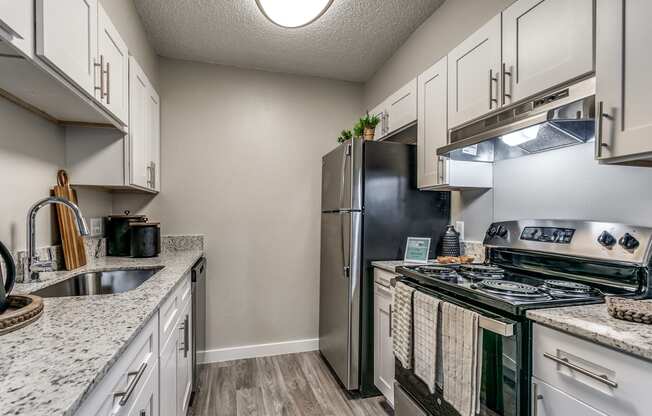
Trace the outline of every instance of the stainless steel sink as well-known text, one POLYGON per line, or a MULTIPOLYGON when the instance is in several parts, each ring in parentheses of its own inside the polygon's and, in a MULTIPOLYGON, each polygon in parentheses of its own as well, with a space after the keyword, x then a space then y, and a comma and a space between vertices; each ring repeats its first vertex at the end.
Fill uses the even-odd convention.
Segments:
POLYGON ((57 283, 34 292, 32 294, 42 297, 59 297, 78 296, 111 294, 120 293, 132 290, 138 287, 163 268, 159 267, 157 268, 131 270, 121 270, 90 272, 76 275, 57 283))

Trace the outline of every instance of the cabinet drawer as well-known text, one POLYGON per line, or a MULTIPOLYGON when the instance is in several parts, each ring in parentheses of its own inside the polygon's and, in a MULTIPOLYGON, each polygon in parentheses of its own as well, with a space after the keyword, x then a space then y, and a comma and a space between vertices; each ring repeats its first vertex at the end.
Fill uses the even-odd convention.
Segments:
POLYGON ((374 270, 374 282, 387 287, 390 287, 390 283, 392 279, 398 276, 398 275, 382 269, 376 268, 374 270))
POLYGON ((173 331, 177 329, 181 311, 191 299, 191 282, 190 275, 188 272, 182 279, 175 288, 170 296, 162 305, 159 310, 160 322, 160 343, 161 347, 165 346, 173 331))
POLYGON ((605 414, 587 405, 535 378, 532 379, 532 392, 534 400, 532 406, 532 416, 564 416, 568 415, 579 416, 606 416, 605 414))
POLYGON ((103 416, 123 415, 133 404, 136 394, 142 387, 152 372, 158 373, 157 367, 158 357, 158 318, 156 314, 147 324, 127 348, 123 355, 114 365, 104 379, 95 389, 76 414, 80 416, 92 415, 103 416), (125 393, 120 395, 115 393, 125 393))
POLYGON ((600 411, 612 415, 624 415, 639 416, 648 415, 652 404, 652 398, 649 393, 649 376, 652 372, 652 363, 608 348, 604 346, 534 323, 533 336, 533 375, 542 381, 570 395, 600 411), (600 377, 607 377, 602 381, 600 377))

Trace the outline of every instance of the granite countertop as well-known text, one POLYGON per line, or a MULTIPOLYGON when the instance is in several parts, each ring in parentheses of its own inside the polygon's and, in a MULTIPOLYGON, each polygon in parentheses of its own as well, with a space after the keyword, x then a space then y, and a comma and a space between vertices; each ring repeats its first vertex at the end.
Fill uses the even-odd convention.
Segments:
POLYGON ((165 267, 136 289, 121 294, 44 299, 44 312, 38 321, 26 327, 0 337, 0 415, 47 416, 72 415, 91 391, 104 377, 142 327, 147 323, 180 280, 203 254, 202 250, 166 251, 157 258, 143 259, 108 257, 97 259, 83 268, 68 272, 42 273, 42 283, 28 284, 17 284, 14 294, 28 293, 82 272, 130 268, 134 269, 160 267, 165 267))
POLYGON ((593 341, 638 357, 652 361, 652 325, 634 323, 613 318, 609 315, 605 304, 578 306, 527 311, 527 317, 534 321, 555 329, 593 341))

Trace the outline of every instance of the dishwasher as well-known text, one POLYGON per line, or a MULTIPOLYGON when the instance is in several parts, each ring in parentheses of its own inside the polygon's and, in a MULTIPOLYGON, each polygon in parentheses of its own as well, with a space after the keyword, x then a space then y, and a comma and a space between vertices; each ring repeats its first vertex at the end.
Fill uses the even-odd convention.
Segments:
POLYGON ((206 258, 202 257, 192 268, 191 292, 192 312, 192 365, 193 369, 192 392, 191 402, 201 388, 198 367, 197 352, 205 350, 206 303, 206 258))

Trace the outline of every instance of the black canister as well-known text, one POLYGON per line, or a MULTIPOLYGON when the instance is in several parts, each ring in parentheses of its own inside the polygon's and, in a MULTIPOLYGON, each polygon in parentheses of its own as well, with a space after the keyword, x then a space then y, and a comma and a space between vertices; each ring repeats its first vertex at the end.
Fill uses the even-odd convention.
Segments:
POLYGON ((131 242, 131 230, 130 225, 139 222, 146 222, 147 218, 143 215, 130 215, 130 211, 124 211, 124 215, 111 215, 106 218, 107 256, 130 256, 131 252, 130 248, 131 242))
POLYGON ((131 257, 142 258, 159 256, 160 252, 160 248, 161 244, 160 239, 160 224, 153 222, 135 222, 130 225, 131 231, 131 248, 130 253, 131 257))
POLYGON ((460 242, 459 233, 455 229, 453 225, 448 225, 442 238, 442 242, 441 249, 443 256, 451 256, 455 257, 460 256, 460 242))

